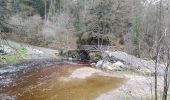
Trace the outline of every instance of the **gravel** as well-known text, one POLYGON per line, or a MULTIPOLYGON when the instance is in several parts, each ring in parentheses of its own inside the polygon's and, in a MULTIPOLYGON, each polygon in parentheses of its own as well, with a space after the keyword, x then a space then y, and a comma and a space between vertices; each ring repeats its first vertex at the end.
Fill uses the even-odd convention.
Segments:
MULTIPOLYGON (((153 90, 154 86, 154 77, 147 77, 138 75, 126 74, 121 74, 123 75, 128 79, 127 82, 118 88, 108 92, 102 94, 95 99, 96 100, 148 100, 152 95, 153 90), (152 86, 152 90, 151 88, 152 86)), ((161 91, 163 87, 163 84, 162 77, 158 77, 158 91, 161 91)))

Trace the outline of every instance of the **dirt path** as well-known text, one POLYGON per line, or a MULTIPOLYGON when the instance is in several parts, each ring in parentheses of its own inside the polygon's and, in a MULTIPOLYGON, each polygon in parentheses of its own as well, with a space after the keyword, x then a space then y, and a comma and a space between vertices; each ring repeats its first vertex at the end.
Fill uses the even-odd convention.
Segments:
POLYGON ((59 51, 57 50, 55 50, 47 48, 39 47, 25 44, 21 44, 22 46, 23 47, 27 49, 27 55, 25 59, 41 59, 56 58, 57 56, 58 53, 59 55, 59 51))

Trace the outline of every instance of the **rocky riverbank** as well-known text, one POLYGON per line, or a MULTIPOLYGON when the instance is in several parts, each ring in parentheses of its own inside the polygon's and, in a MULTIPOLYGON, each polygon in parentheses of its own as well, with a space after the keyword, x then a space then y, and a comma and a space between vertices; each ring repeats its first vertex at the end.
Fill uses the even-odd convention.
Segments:
MULTIPOLYGON (((132 100, 141 100, 152 99, 154 95, 153 93, 154 89, 154 69, 155 65, 154 61, 150 60, 147 60, 135 57, 124 52, 118 51, 113 52, 107 51, 105 52, 108 58, 110 58, 101 60, 96 63, 92 63, 92 66, 96 68, 100 69, 109 73, 115 73, 120 75, 125 76, 126 79, 128 79, 126 83, 120 86, 120 87, 109 92, 107 92, 103 94, 96 98, 96 100, 123 100, 127 99, 132 100)), ((161 94, 163 90, 164 84, 163 82, 164 66, 163 64, 158 64, 158 93, 161 94)), ((160 95, 159 95, 160 97, 162 96, 160 95)))
MULTIPOLYGON (((155 70, 154 67, 155 69, 155 64, 153 60, 147 60, 130 55, 124 52, 118 51, 113 52, 111 51, 106 51, 105 53, 106 57, 101 60, 100 60, 96 63, 92 63, 92 67, 93 66, 97 68, 112 70, 119 70, 117 71, 126 70, 130 70, 141 74, 154 75, 155 70)), ((158 75, 163 76, 165 67, 164 64, 160 64, 162 63, 158 64, 158 75)))

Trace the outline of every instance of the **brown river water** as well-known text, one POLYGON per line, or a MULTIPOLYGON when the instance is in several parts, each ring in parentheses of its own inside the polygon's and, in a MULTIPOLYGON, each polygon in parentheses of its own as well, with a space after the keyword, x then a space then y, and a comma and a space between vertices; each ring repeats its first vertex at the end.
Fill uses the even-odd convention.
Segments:
POLYGON ((58 63, 57 63, 53 65, 46 64, 48 65, 38 66, 40 65, 35 65, 32 67, 23 67, 22 65, 22 68, 18 67, 14 69, 15 68, 11 67, 4 69, 0 68, 0 76, 1 74, 0 81, 0 86, 1 84, 0 93, 0 98, 5 100, 93 100, 101 94, 107 92, 116 88, 123 84, 124 80, 124 79, 120 78, 105 76, 100 75, 96 74, 93 75, 84 79, 80 79, 76 78, 68 81, 63 81, 59 79, 62 77, 67 77, 73 72, 77 69, 85 67, 90 67, 87 65, 81 64, 79 64, 58 63), (14 68, 11 71, 10 68, 14 68), (21 68, 18 71, 17 68, 21 68))

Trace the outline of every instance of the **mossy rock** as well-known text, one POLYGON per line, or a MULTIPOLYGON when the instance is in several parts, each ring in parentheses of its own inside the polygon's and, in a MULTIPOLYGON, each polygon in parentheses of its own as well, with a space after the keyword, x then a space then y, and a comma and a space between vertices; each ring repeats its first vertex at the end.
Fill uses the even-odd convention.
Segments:
POLYGON ((70 57, 78 60, 84 60, 82 61, 86 60, 90 60, 89 53, 87 51, 83 50, 70 50, 66 52, 61 55, 68 58, 70 57))
POLYGON ((102 54, 99 52, 93 52, 89 54, 90 58, 90 60, 94 61, 98 61, 102 59, 102 54))

